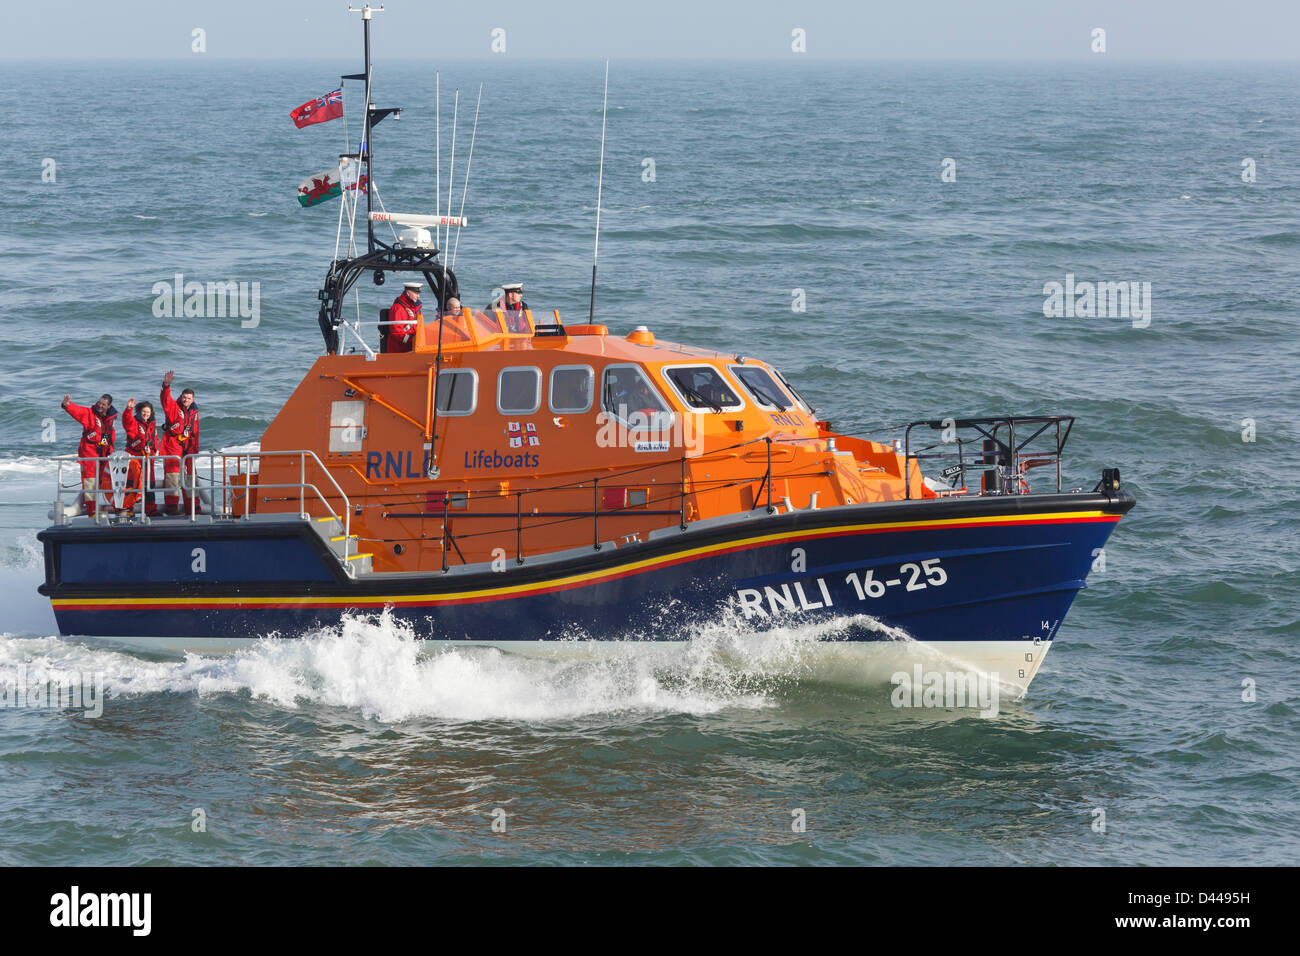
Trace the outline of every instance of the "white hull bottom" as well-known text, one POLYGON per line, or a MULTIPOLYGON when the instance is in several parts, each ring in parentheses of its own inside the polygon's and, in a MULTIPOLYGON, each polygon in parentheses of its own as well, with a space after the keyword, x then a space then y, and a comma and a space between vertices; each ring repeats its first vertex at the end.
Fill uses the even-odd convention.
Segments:
MULTIPOLYGON (((493 648, 505 653, 566 662, 631 657, 671 666, 691 657, 708 656, 736 669, 851 686, 907 683, 912 690, 907 706, 952 706, 948 703, 964 681, 970 689, 995 684, 1000 700, 1021 699, 1039 670, 1053 642, 1028 640, 919 642, 908 640, 856 641, 795 641, 756 633, 743 638, 684 642, 632 641, 421 641, 421 649, 429 654, 469 648, 493 648)), ((166 653, 229 654, 260 644, 261 638, 68 638, 96 645, 166 653)))

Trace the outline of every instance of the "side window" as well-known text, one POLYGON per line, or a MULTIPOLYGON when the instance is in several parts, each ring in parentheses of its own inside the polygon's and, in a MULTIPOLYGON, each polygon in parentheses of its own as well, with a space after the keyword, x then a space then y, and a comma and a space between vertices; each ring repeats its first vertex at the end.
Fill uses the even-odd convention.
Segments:
POLYGON ((331 402, 329 437, 329 452, 342 454, 360 452, 365 434, 364 424, 365 402, 340 400, 331 402))
POLYGON ((549 408, 552 413, 585 413, 591 408, 594 388, 594 370, 589 366, 581 365, 558 366, 553 369, 550 377, 549 408))
POLYGON ((767 371, 757 366, 749 365, 732 365, 727 368, 741 383, 757 404, 765 408, 782 411, 789 410, 794 406, 787 395, 767 371))
POLYGON ((450 416, 471 415, 476 407, 477 373, 472 370, 445 370, 439 373, 436 391, 436 403, 439 413, 450 416))
POLYGON ((497 388, 497 411, 503 414, 534 414, 540 407, 541 373, 537 367, 508 367, 499 372, 497 388))
POLYGON ((672 426, 673 415, 669 407, 640 366, 631 364, 607 365, 602 374, 602 408, 633 430, 663 430, 672 426))
POLYGON ((745 405, 718 370, 708 365, 665 368, 664 374, 677 390, 688 408, 720 411, 740 409, 745 405))
POLYGON ((773 369, 774 373, 803 411, 811 415, 816 411, 788 381, 780 371, 773 369))

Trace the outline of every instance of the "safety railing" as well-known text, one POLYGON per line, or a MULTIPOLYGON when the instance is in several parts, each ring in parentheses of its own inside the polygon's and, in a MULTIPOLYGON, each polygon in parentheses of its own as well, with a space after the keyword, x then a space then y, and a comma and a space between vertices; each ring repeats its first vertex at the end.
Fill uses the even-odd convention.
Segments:
MULTIPOLYGON (((688 498, 746 485, 757 485, 753 497, 754 507, 763 507, 769 515, 779 511, 773 500, 774 478, 810 477, 824 474, 824 468, 804 474, 774 474, 772 448, 783 440, 765 436, 717 449, 695 457, 683 455, 676 459, 612 471, 608 476, 593 476, 543 487, 519 489, 504 494, 496 489, 420 491, 407 500, 394 501, 394 493, 383 494, 389 501, 382 514, 386 518, 441 518, 442 571, 447 571, 453 551, 463 564, 468 563, 460 544, 482 535, 500 539, 510 532, 509 525, 486 531, 452 532, 452 523, 464 519, 513 523, 515 564, 525 564, 524 533, 579 522, 591 522, 591 548, 598 552, 602 547, 602 522, 620 518, 673 517, 681 531, 688 529, 688 498), (716 460, 756 444, 764 446, 762 470, 754 474, 722 479, 688 477, 687 463, 716 460), (673 471, 676 488, 658 482, 658 475, 650 484, 664 492, 656 499, 647 484, 644 501, 629 503, 637 474, 647 482, 651 473, 673 471), (584 497, 590 492, 589 508, 541 507, 543 496, 584 497), (514 498, 514 506, 479 511, 469 509, 472 501, 500 502, 503 497, 514 498), (615 504, 601 494, 617 493, 623 491, 623 502, 615 504), (417 504, 422 497, 424 508, 418 511, 403 510, 404 506, 417 504), (525 503, 539 502, 537 507, 525 507, 525 503)), ((803 443, 810 439, 791 439, 803 443)))
POLYGON ((910 498, 911 462, 946 460, 951 463, 938 472, 939 477, 950 482, 953 488, 966 485, 967 473, 974 472, 980 475, 980 495, 1026 494, 1030 492, 1026 471, 1038 467, 1054 465, 1056 491, 1061 491, 1061 465, 1063 450, 1075 420, 1073 416, 1006 416, 1000 417, 919 420, 906 425, 904 441, 906 495, 910 498), (913 450, 912 431, 918 427, 940 432, 940 440, 913 450))
POLYGON ((350 500, 329 470, 311 449, 270 452, 202 452, 185 456, 132 456, 122 453, 99 457, 57 456, 54 521, 65 525, 70 518, 87 512, 81 507, 68 508, 69 501, 83 503, 90 491, 82 486, 82 465, 94 462, 97 481, 93 498, 95 523, 107 524, 113 516, 130 518, 148 525, 156 517, 180 517, 195 522, 202 513, 214 518, 249 519, 253 513, 254 494, 281 488, 297 495, 299 517, 309 518, 308 501, 318 502, 342 527, 344 544, 341 559, 348 572, 352 543, 350 524, 352 510, 350 500), (270 459, 297 465, 299 474, 297 482, 253 483, 253 474, 270 459), (188 508, 177 512, 148 513, 148 496, 165 497, 169 489, 188 500, 188 508), (325 476, 327 487, 341 504, 341 514, 315 481, 308 481, 307 468, 309 460, 325 476), (179 477, 179 488, 166 489, 167 463, 174 463, 179 477), (136 485, 127 480, 132 461, 139 463, 140 479, 136 485), (74 482, 65 482, 65 467, 72 465, 76 471, 74 482), (128 512, 123 507, 128 497, 139 496, 128 512), (157 482, 157 465, 162 465, 164 482, 157 482))
MULTIPOLYGON (((108 456, 92 457, 70 455, 56 456, 52 459, 56 465, 56 483, 53 518, 56 524, 66 524, 71 518, 85 515, 104 525, 113 516, 122 516, 124 512, 145 522, 155 515, 149 513, 147 502, 156 499, 165 499, 167 463, 172 461, 183 476, 182 456, 155 455, 131 456, 123 451, 108 456), (93 463, 96 480, 93 494, 85 485, 83 477, 85 464, 93 463), (139 484, 129 484, 129 478, 132 462, 140 468, 139 484), (126 497, 139 496, 131 509, 125 509, 126 497), (73 472, 72 482, 64 480, 70 465, 73 472), (93 507, 93 515, 85 506, 88 498, 93 507), (163 473, 160 481, 158 471, 163 473)), ((180 517, 183 513, 179 509, 170 516, 180 517)), ((177 488, 177 496, 184 490, 177 488)))

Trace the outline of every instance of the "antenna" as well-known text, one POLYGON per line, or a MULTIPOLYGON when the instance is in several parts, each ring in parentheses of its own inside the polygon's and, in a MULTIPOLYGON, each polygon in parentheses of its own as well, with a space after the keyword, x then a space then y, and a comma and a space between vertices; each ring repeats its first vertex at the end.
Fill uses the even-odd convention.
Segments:
MULTIPOLYGON (((454 176, 454 166, 456 131, 458 112, 459 91, 457 87, 455 94, 453 117, 452 144, 449 168, 447 210, 450 217, 454 176)), ((443 277, 440 284, 439 305, 439 313, 445 308, 448 283, 447 273, 447 259, 443 256, 443 277)), ((441 251, 445 246, 450 240, 450 223, 446 230, 444 243, 438 247, 441 251)))
MULTIPOLYGON (((480 83, 478 94, 469 155, 466 170, 459 216, 463 221, 465 203, 476 134, 479 111, 481 103, 482 83, 480 83)), ((452 253, 450 267, 454 269, 461 228, 458 224, 456 238, 452 253)))
MULTIPOLYGON (((440 215, 440 191, 441 187, 440 168, 440 73, 435 71, 435 137, 436 159, 435 186, 435 215, 440 215)), ((441 232, 437 231, 435 235, 435 247, 441 248, 441 232)))
MULTIPOLYGON (((373 13, 384 11, 383 4, 376 10, 367 3, 360 8, 348 7, 349 12, 358 12, 362 15, 364 36, 365 90, 365 103, 362 140, 359 150, 361 162, 365 163, 367 178, 367 211, 371 210, 372 188, 370 184, 373 178, 371 165, 370 138, 372 124, 371 111, 371 86, 372 82, 370 30, 373 13)), ((373 227, 368 223, 368 251, 374 251, 374 242, 373 227)))
POLYGON ((606 124, 609 62, 606 58, 605 68, 604 99, 602 109, 602 127, 600 161, 600 170, 598 180, 598 192, 596 214, 596 231, 593 258, 592 282, 589 311, 589 323, 594 323, 594 298, 596 283, 597 262, 599 238, 602 186, 603 188, 603 162, 606 124))

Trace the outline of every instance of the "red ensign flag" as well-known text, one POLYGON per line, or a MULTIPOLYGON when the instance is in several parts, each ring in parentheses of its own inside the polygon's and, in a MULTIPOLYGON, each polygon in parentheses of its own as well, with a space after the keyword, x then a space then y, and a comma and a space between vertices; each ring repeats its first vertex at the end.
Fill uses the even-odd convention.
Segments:
POLYGON ((307 125, 324 122, 338 118, 343 115, 343 92, 340 88, 301 105, 290 113, 291 117, 298 128, 302 128, 307 125))

